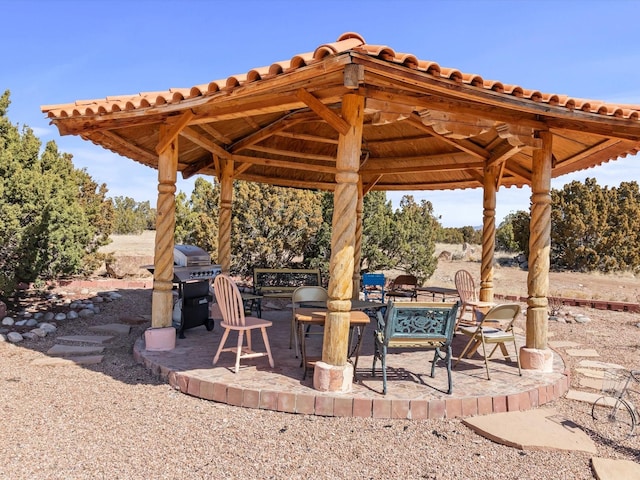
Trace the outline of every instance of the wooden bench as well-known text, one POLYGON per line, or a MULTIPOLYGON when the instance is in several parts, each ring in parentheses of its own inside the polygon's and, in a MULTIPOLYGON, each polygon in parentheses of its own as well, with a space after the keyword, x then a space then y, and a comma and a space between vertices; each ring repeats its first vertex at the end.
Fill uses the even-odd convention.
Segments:
POLYGON ((253 285, 254 293, 265 298, 291 298, 294 290, 301 286, 321 286, 321 275, 319 269, 282 269, 254 268, 253 285))

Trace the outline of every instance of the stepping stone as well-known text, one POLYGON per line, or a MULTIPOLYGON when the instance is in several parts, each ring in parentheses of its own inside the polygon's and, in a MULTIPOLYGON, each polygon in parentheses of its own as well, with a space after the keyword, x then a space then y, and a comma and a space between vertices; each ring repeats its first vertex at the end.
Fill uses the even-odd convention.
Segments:
POLYGON ((60 366, 83 365, 97 364, 102 362, 104 355, 94 355, 92 356, 88 356, 68 357, 64 358, 58 357, 49 357, 34 359, 31 363, 32 365, 43 366, 60 366))
POLYGON ((562 341, 559 340, 555 341, 549 341, 548 343, 550 347, 555 348, 559 348, 576 347, 580 345, 580 344, 575 342, 569 341, 562 341))
POLYGON ((119 321, 125 324, 133 325, 137 325, 141 324, 146 323, 151 319, 149 318, 144 318, 147 316, 143 316, 129 317, 124 316, 119 318, 119 321))
POLYGON ((598 352, 594 349, 568 349, 567 348, 566 353, 567 354, 574 357, 599 357, 599 356, 598 352))
POLYGON ((603 395, 600 393, 588 392, 570 389, 567 393, 565 398, 571 400, 579 401, 591 404, 603 395))
POLYGON ((602 390, 603 384, 603 380, 589 377, 584 377, 579 379, 579 383, 580 387, 589 388, 595 390, 602 390))
POLYGON ((596 370, 587 368, 583 368, 579 367, 575 369, 576 373, 578 373, 587 377, 593 378, 596 379, 602 379, 604 376, 604 371, 602 370, 596 370))
POLYGON ((591 460, 593 470, 597 479, 600 480, 640 479, 640 464, 637 463, 630 460, 623 460, 608 459, 597 457, 593 457, 591 460))
POLYGON ((579 362, 580 366, 589 368, 612 369, 624 369, 624 367, 620 365, 616 364, 602 362, 590 360, 583 360, 579 362))
POLYGON ((114 338, 114 336, 98 335, 70 335, 68 336, 61 336, 57 337, 57 340, 66 341, 72 341, 85 343, 89 343, 102 344, 108 342, 114 338))
POLYGON ((575 423, 559 414, 553 409, 540 408, 535 410, 499 413, 463 419, 463 423, 480 435, 502 444, 524 450, 542 450, 553 451, 558 450, 581 451, 596 454, 596 445, 585 432, 578 427, 575 423))
POLYGON ((132 326, 118 323, 113 323, 111 324, 101 325, 90 327, 89 326, 89 330, 97 332, 105 332, 128 335, 132 326))
POLYGON ((57 356, 68 356, 81 355, 98 354, 104 352, 104 347, 78 346, 54 344, 47 352, 48 355, 57 356))

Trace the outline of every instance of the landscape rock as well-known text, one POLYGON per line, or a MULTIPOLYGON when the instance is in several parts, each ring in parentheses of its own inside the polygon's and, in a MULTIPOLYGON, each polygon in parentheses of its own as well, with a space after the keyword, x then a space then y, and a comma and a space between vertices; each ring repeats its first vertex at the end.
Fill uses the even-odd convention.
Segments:
POLYGON ((7 335, 7 340, 13 343, 17 343, 23 341, 24 339, 22 335, 20 333, 16 332, 9 332, 7 335))
POLYGON ((4 325, 9 326, 14 325, 15 322, 13 318, 11 317, 4 317, 2 321, 2 325, 4 325))
POLYGON ((43 330, 48 333, 52 333, 56 331, 57 329, 58 328, 54 325, 49 323, 44 322, 42 323, 37 327, 43 330))
POLYGON ((54 320, 58 321, 62 321, 67 319, 67 315, 64 313, 59 313, 55 315, 54 320))
POLYGON ((46 322, 50 321, 54 319, 54 314, 51 312, 46 312, 44 315, 43 320, 46 322))
POLYGON ((95 313, 93 309, 86 308, 82 308, 84 309, 80 310, 79 315, 80 317, 85 318, 94 315, 94 313, 95 313))
POLYGON ((38 322, 36 318, 31 318, 26 321, 26 326, 34 326, 38 324, 38 322))
POLYGON ((47 336, 47 331, 41 328, 37 328, 32 330, 31 330, 30 334, 31 333, 38 336, 38 337, 43 338, 47 336))

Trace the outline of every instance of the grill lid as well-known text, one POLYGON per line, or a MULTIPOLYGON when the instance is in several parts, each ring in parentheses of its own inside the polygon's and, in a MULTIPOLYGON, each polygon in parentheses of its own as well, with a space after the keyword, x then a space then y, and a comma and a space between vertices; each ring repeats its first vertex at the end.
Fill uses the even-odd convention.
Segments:
POLYGON ((184 267, 200 266, 211 265, 211 260, 209 254, 201 248, 193 245, 174 245, 174 265, 184 267))

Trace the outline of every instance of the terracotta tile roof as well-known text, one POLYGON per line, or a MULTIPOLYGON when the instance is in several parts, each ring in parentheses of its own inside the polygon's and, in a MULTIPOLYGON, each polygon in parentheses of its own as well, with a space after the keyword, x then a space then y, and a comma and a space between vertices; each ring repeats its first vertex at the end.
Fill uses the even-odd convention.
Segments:
POLYGON ((609 104, 598 100, 574 98, 568 96, 528 89, 518 85, 504 84, 495 80, 484 79, 480 75, 462 72, 454 68, 443 67, 432 61, 420 59, 409 53, 399 53, 388 46, 367 44, 359 34, 350 32, 341 35, 336 42, 320 45, 314 51, 295 55, 291 59, 277 62, 267 66, 255 68, 244 74, 233 75, 226 78, 184 88, 172 88, 166 91, 146 92, 134 95, 106 97, 105 99, 81 100, 67 104, 42 106, 42 110, 50 118, 63 118, 140 109, 168 104, 174 104, 185 100, 223 92, 227 93, 243 85, 284 74, 321 61, 327 56, 345 53, 351 51, 427 73, 434 77, 452 80, 458 83, 553 106, 563 107, 571 111, 575 110, 637 121, 640 117, 640 106, 609 104))

